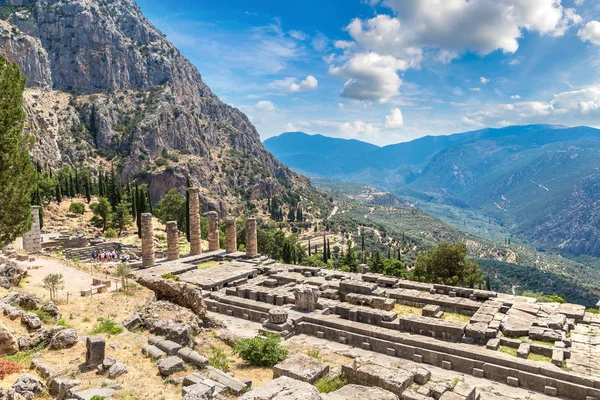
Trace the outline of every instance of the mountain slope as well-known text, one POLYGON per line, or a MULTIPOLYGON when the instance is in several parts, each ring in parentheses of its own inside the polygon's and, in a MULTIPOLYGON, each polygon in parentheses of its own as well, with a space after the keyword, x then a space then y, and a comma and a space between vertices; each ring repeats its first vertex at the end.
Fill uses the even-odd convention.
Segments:
POLYGON ((29 130, 37 139, 33 157, 45 168, 65 165, 116 168, 124 180, 136 178, 149 183, 153 198, 157 199, 172 187, 184 188, 187 174, 201 188, 205 203, 223 213, 243 207, 245 200, 267 195, 278 196, 290 191, 305 192, 308 197, 318 196, 306 179, 293 173, 264 149, 256 130, 245 115, 238 110, 221 102, 203 81, 199 72, 142 14, 137 5, 130 0, 3 0, 1 15, 6 19, 0 22, 0 51, 20 66, 29 79, 25 102, 29 130))
MULTIPOLYGON (((531 125, 491 129, 438 137, 426 137, 410 142, 373 149, 355 161, 354 155, 344 153, 343 139, 335 139, 335 155, 321 155, 323 162, 314 161, 313 174, 345 181, 369 184, 421 202, 442 204, 456 207, 477 209, 511 228, 513 233, 526 238, 539 248, 564 250, 574 254, 600 255, 600 217, 598 212, 600 153, 600 130, 586 127, 567 128, 562 126, 531 125)), ((291 161, 300 160, 308 153, 312 142, 308 140, 294 148, 296 158, 291 161)), ((291 168, 302 168, 290 161, 291 168)))

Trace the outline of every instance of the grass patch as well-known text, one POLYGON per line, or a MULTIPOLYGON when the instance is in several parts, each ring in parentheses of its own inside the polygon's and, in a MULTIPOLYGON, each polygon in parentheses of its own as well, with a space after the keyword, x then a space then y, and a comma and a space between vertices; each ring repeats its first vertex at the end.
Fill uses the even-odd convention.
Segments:
POLYGON ((306 354, 311 357, 317 360, 321 360, 322 358, 322 354, 321 356, 320 350, 316 349, 309 349, 306 354))
POLYGON ((515 357, 517 356, 517 349, 515 348, 510 347, 506 346, 500 346, 499 351, 504 352, 502 353, 508 354, 515 357))
POLYGON ((222 348, 211 345, 212 353, 208 360, 209 365, 217 369, 221 370, 228 373, 230 369, 229 365, 234 361, 231 359, 229 359, 226 353, 222 348))
POLYGON ((586 309, 587 314, 588 313, 595 314, 600 314, 600 310, 595 308, 590 308, 586 309))
POLYGON ((62 326, 69 329, 73 329, 73 326, 71 325, 63 319, 61 319, 57 321, 57 325, 62 326))
POLYGON ((43 323, 47 324, 51 324, 55 322, 55 318, 45 311, 39 310, 28 310, 32 313, 36 314, 43 323))
POLYGON ((207 261, 209 262, 202 263, 198 265, 198 269, 201 270, 203 270, 208 269, 219 265, 222 263, 219 261, 207 261))
POLYGON ((400 304, 395 304, 395 305, 392 311, 394 311, 398 316, 409 315, 407 314, 421 315, 422 313, 422 309, 417 307, 408 306, 400 304))
POLYGON ((543 362, 547 362, 549 363, 552 361, 551 357, 549 357, 542 355, 537 354, 529 353, 528 360, 543 362))
POLYGON ((45 341, 37 346, 31 349, 23 351, 18 352, 13 355, 5 355, 5 359, 22 365, 28 367, 33 359, 34 359, 36 354, 43 350, 46 346, 45 341))
POLYGON ((326 375, 316 381, 314 385, 320 393, 329 393, 335 391, 339 389, 347 384, 347 382, 345 378, 339 375, 333 378, 328 375, 326 375))
POLYGON ((102 334, 103 333, 111 335, 116 335, 122 333, 124 330, 124 328, 116 323, 116 322, 110 319, 98 318, 96 324, 93 328, 91 332, 92 335, 102 334))
POLYGON ((452 389, 453 387, 454 389, 459 382, 464 382, 464 378, 458 377, 456 377, 451 383, 452 389))
POLYGON ((543 345, 544 346, 552 347, 554 346, 554 342, 549 341, 533 340, 532 339, 531 344, 543 345))
POLYGON ((442 319, 450 321, 461 322, 466 323, 470 323, 471 316, 470 316, 463 314, 451 312, 444 312, 444 314, 442 317, 442 319))
POLYGON ((167 273, 160 276, 164 279, 167 279, 176 281, 180 281, 180 280, 179 276, 176 275, 171 273, 167 273))

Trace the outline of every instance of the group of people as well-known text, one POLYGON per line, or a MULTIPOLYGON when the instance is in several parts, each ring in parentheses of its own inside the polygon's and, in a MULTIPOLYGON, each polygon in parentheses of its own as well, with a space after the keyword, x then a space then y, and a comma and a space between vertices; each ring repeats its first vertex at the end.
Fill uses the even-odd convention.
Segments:
POLYGON ((110 251, 92 251, 92 257, 94 261, 98 262, 98 261, 103 263, 106 262, 117 261, 120 259, 121 262, 126 262, 130 259, 127 255, 123 254, 119 251, 114 250, 110 251))

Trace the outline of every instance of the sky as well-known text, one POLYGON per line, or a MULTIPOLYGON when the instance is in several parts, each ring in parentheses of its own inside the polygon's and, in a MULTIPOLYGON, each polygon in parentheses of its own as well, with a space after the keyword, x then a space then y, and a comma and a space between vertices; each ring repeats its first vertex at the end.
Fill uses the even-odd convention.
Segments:
POLYGON ((600 0, 284 0, 179 0, 175 2, 160 0, 137 0, 143 12, 199 70, 204 80, 221 99, 246 113, 264 139, 289 131, 356 139, 380 145, 403 142, 427 135, 440 135, 492 127, 535 123, 600 126, 600 0))

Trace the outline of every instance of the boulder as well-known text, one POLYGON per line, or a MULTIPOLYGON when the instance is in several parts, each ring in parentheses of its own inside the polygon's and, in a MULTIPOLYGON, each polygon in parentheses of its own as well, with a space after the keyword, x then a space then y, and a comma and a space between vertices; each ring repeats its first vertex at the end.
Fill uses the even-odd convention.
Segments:
POLYGON ((320 378, 329 373, 329 365, 321 362, 314 358, 301 353, 296 353, 273 367, 273 374, 274 378, 285 376, 308 383, 313 383, 320 378))
POLYGON ((16 263, 12 261, 6 260, 0 263, 0 286, 6 289, 10 289, 12 287, 18 286, 19 282, 27 276, 27 268, 16 263))
POLYGON ((22 374, 18 379, 11 387, 15 392, 20 394, 26 397, 34 397, 30 395, 33 394, 33 395, 43 393, 45 385, 41 380, 34 376, 29 374, 22 374))
POLYGON ((7 354, 11 355, 19 351, 19 346, 16 338, 1 321, 0 323, 0 354, 3 355, 7 354))
POLYGON ((28 336, 26 335, 19 337, 18 342, 20 351, 29 350, 38 346, 44 343, 49 343, 52 338, 57 334, 67 328, 60 326, 56 326, 51 328, 43 328, 38 331, 33 333, 28 336))
POLYGON ((57 320, 61 318, 61 315, 59 311, 57 306, 51 301, 46 303, 39 309, 42 311, 46 313, 52 317, 53 318, 57 320))
POLYGON ((116 362, 115 358, 111 356, 105 357, 102 363, 102 368, 103 370, 107 370, 111 368, 116 362))
POLYGON ((50 342, 49 347, 51 350, 55 350, 69 348, 73 346, 77 343, 78 339, 78 335, 76 331, 72 329, 64 329, 53 336, 50 342))
POLYGON ((202 295, 202 290, 198 288, 182 283, 148 274, 144 274, 138 278, 138 283, 143 286, 151 290, 155 293, 157 300, 165 300, 179 305, 188 308, 201 318, 206 318, 206 307, 202 295))
POLYGON ((131 331, 132 330, 137 328, 142 325, 143 325, 143 322, 142 317, 140 313, 135 313, 135 314, 124 320, 121 324, 123 327, 131 331))
POLYGON ((32 313, 24 313, 21 317, 21 323, 26 326, 29 330, 38 330, 42 327, 42 323, 40 319, 36 314, 32 313))
POLYGON ((249 391, 237 399, 240 400, 268 400, 282 398, 280 399, 293 400, 321 400, 321 396, 316 388, 310 384, 287 377, 280 377, 265 384, 256 389, 249 391))
POLYGON ((105 356, 105 342, 104 338, 97 336, 87 337, 86 346, 86 360, 85 365, 89 368, 94 368, 102 364, 104 360, 105 356))

